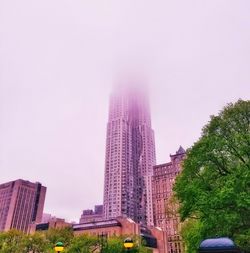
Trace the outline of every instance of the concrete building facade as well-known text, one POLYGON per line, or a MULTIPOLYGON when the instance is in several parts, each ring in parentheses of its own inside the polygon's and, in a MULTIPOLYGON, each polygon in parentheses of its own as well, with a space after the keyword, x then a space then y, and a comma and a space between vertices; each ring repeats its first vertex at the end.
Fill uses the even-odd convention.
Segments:
POLYGON ((73 225, 70 223, 65 221, 65 219, 54 217, 56 216, 52 216, 52 217, 44 222, 39 223, 35 223, 35 222, 29 225, 28 232, 28 233, 32 234, 36 232, 37 231, 46 231, 52 228, 56 229, 60 229, 68 227, 70 227, 73 225))
POLYGON ((168 253, 182 253, 184 249, 183 248, 183 243, 182 243, 179 231, 180 231, 180 220, 178 212, 178 203, 175 202, 172 197, 173 195, 173 187, 176 177, 181 171, 181 163, 185 156, 185 151, 181 146, 175 155, 170 155, 171 162, 163 164, 154 166, 154 172, 152 180, 152 195, 153 199, 154 221, 154 225, 163 229, 166 233, 167 238, 166 239, 168 246, 168 253))
POLYGON ((40 222, 42 218, 46 192, 46 188, 39 183, 34 183, 20 179, 6 183, 0 185, 0 231, 7 231, 11 229, 16 229, 24 232, 28 232, 28 226, 33 222, 40 222))
POLYGON ((111 96, 110 101, 109 114, 109 118, 107 126, 106 145, 105 173, 104 190, 104 219, 110 219, 125 215, 133 219, 135 222, 149 225, 153 225, 153 218, 151 180, 153 173, 153 165, 155 165, 155 152, 154 133, 151 127, 149 104, 147 97, 144 93, 135 89, 117 89, 111 96))
POLYGON ((83 211, 80 218, 79 223, 83 223, 90 222, 99 221, 103 220, 103 205, 96 205, 94 209, 95 210, 90 209, 84 210, 83 211))

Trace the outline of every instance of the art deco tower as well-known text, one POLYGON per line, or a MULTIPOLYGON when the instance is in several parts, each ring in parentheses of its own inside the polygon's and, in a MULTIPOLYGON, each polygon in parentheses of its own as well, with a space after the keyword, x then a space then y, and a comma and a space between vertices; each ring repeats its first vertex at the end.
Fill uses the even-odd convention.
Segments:
POLYGON ((153 174, 153 167, 155 164, 155 154, 154 133, 151 127, 149 104, 146 94, 137 88, 130 89, 124 88, 117 88, 110 98, 109 117, 107 126, 106 149, 105 171, 104 194, 104 215, 106 219, 125 215, 131 218, 135 221, 140 223, 149 225, 153 224, 152 198, 151 185, 151 178, 153 174))

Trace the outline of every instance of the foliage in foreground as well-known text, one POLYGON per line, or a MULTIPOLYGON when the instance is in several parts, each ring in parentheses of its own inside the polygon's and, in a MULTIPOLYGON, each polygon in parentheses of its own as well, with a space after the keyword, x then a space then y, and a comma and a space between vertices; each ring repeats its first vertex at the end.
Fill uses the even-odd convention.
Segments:
MULTIPOLYGON (((124 237, 115 237, 109 238, 106 243, 102 243, 97 237, 85 235, 74 236, 71 228, 64 228, 62 229, 51 229, 45 232, 36 232, 35 234, 29 235, 23 233, 19 231, 13 230, 6 232, 0 233, 0 253, 50 253, 54 252, 55 253, 54 248, 55 243, 59 241, 63 242, 65 246, 65 250, 62 252, 69 253, 96 253, 101 251, 101 245, 103 245, 102 250, 103 253, 124 253, 125 251, 123 245, 124 237)), ((135 244, 134 248, 130 250, 130 253, 150 253, 150 250, 142 246, 139 242, 138 238, 134 237, 135 244)))
POLYGON ((231 237, 246 252, 250 252, 250 158, 250 101, 244 101, 240 100, 234 104, 230 104, 217 116, 212 116, 210 121, 203 129, 201 138, 187 152, 186 160, 184 160, 182 173, 178 177, 174 188, 177 197, 180 203, 180 212, 181 218, 184 223, 182 230, 182 234, 186 244, 188 252, 195 252, 201 240, 208 237, 223 236, 231 237))

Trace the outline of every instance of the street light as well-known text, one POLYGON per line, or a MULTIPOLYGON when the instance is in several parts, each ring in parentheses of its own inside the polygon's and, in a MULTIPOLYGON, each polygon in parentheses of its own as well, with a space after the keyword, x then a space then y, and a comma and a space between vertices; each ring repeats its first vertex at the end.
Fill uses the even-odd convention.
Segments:
POLYGON ((134 245, 133 240, 129 237, 125 239, 124 242, 124 246, 128 252, 134 245))
POLYGON ((62 252, 64 250, 64 246, 62 242, 57 242, 54 248, 54 250, 58 253, 62 252))
POLYGON ((100 234, 98 234, 98 239, 100 246, 100 252, 102 253, 103 251, 104 246, 106 246, 107 242, 107 234, 104 234, 103 232, 100 234))

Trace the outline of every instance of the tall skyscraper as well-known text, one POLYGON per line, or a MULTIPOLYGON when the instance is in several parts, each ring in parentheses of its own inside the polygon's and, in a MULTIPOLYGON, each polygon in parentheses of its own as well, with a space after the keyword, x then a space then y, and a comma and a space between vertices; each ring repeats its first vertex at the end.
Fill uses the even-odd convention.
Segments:
POLYGON ((151 127, 151 122, 149 104, 147 96, 140 88, 126 88, 122 87, 116 89, 110 98, 109 117, 107 126, 106 147, 105 173, 104 192, 104 217, 108 219, 124 215, 131 218, 138 223, 153 225, 152 193, 151 190, 151 178, 153 174, 153 167, 155 164, 155 152, 154 133, 151 127))
POLYGON ((173 187, 175 180, 177 176, 181 171, 181 164, 185 156, 185 150, 181 146, 178 150, 175 155, 170 155, 171 161, 167 163, 154 166, 154 171, 152 181, 152 188, 154 221, 154 225, 161 228, 166 231, 167 239, 167 245, 168 253, 174 253, 172 252, 180 253, 184 252, 183 244, 180 235, 180 218, 178 212, 178 203, 174 202, 172 198, 173 196, 173 187))
POLYGON ((28 231, 28 226, 33 222, 41 222, 42 218, 44 204, 46 191, 46 187, 43 186, 39 183, 33 183, 19 179, 20 180, 13 181, 6 183, 0 185, 0 231, 7 231, 14 228, 21 231, 26 232, 28 231))

